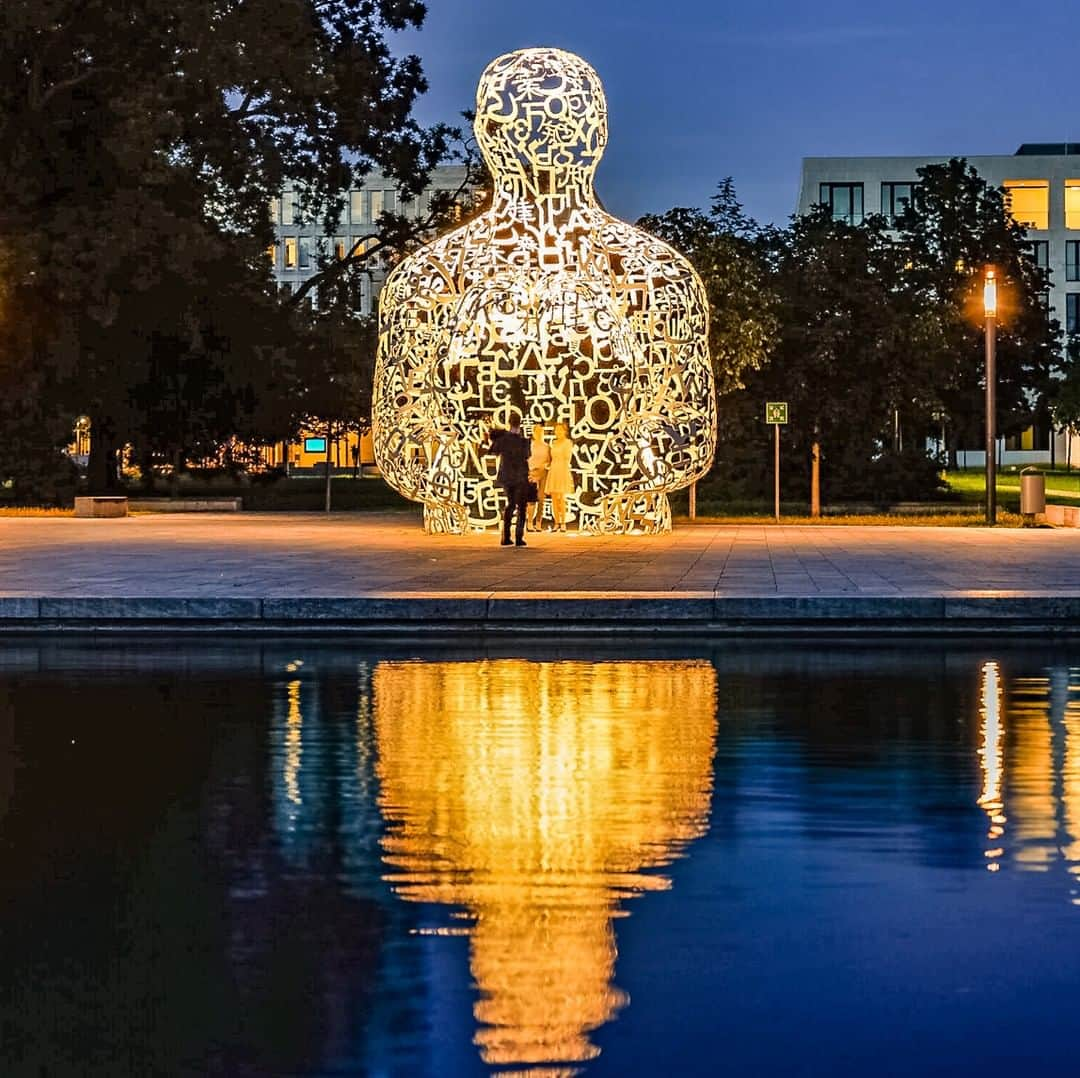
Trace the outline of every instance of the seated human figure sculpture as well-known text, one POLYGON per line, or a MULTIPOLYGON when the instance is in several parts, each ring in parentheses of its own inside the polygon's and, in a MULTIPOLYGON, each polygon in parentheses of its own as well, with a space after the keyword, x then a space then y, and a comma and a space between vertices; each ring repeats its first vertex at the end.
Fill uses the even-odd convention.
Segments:
POLYGON ((498 524, 501 512, 493 462, 482 454, 487 428, 503 424, 512 410, 523 414, 525 428, 566 423, 574 443, 572 513, 580 530, 603 532, 662 532, 671 528, 667 492, 687 486, 709 469, 715 449, 715 392, 708 352, 708 308, 701 282, 687 260, 663 242, 603 211, 592 186, 607 137, 606 103, 600 79, 585 60, 560 50, 541 48, 511 52, 489 63, 478 85, 475 127, 478 143, 494 182, 492 206, 470 222, 418 250, 393 270, 381 294, 379 351, 375 379, 373 430, 376 459, 386 480, 403 495, 424 504, 427 531, 457 533, 498 524))

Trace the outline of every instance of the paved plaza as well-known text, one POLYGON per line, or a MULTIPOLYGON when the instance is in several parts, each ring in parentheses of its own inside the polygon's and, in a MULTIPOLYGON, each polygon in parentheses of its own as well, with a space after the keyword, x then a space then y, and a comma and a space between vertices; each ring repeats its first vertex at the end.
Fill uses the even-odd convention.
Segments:
POLYGON ((0 619, 7 627, 166 620, 282 624, 322 621, 494 622, 511 619, 607 621, 726 623, 816 620, 949 622, 954 625, 991 616, 1080 630, 1080 530, 686 524, 664 537, 530 534, 528 548, 502 548, 495 533, 428 537, 410 513, 378 514, 238 514, 148 515, 112 520, 41 517, 0 519, 0 619))
POLYGON ((529 533, 527 549, 502 548, 495 533, 429 537, 410 514, 264 514, 143 515, 116 520, 89 520, 64 517, 0 518, 0 596, 158 597, 335 597, 412 594, 589 593, 714 594, 777 596, 932 596, 986 591, 1080 596, 1080 530, 686 524, 661 537, 529 533))

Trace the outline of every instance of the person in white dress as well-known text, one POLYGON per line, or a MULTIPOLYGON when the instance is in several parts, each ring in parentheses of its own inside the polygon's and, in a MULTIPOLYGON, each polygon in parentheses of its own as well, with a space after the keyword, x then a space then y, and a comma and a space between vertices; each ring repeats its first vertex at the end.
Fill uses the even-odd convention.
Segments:
POLYGON ((571 460, 574 448, 566 423, 558 423, 555 427, 555 437, 550 447, 550 463, 546 480, 546 490, 551 499, 554 531, 566 532, 567 495, 573 493, 575 489, 571 468, 571 460))
POLYGON ((540 532, 543 518, 546 480, 551 460, 551 450, 544 437, 544 427, 538 423, 533 426, 529 462, 529 480, 537 485, 537 499, 530 518, 530 530, 540 532))

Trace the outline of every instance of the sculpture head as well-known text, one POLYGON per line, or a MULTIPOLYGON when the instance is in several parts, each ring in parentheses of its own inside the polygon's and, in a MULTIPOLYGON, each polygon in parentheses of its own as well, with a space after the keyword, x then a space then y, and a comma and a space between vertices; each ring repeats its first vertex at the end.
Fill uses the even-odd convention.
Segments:
POLYGON ((493 60, 484 71, 478 83, 475 128, 478 143, 497 189, 508 189, 537 198, 571 194, 591 196, 593 178, 607 141, 607 109, 602 83, 592 67, 576 55, 553 48, 530 48, 508 53, 493 60))

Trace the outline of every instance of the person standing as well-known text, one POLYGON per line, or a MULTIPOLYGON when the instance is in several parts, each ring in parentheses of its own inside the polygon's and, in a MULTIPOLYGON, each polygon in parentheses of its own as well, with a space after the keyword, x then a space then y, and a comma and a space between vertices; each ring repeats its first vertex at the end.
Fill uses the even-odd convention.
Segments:
POLYGON ((527 545, 523 536, 526 522, 529 476, 530 443, 521 433, 521 417, 516 413, 510 413, 508 430, 492 429, 486 452, 498 454, 499 460, 497 482, 503 487, 507 500, 503 515, 502 546, 511 545, 510 530, 516 514, 516 546, 523 547, 527 545))
POLYGON ((546 481, 546 489, 551 498, 554 531, 566 532, 566 496, 574 492, 575 488, 571 471, 571 460, 574 447, 566 423, 558 423, 555 427, 555 437, 550 447, 550 463, 546 481))
POLYGON ((529 461, 529 481, 535 484, 537 492, 535 507, 531 514, 531 530, 540 532, 542 523, 545 493, 545 485, 551 459, 551 451, 544 438, 544 427, 538 423, 533 425, 529 461))

